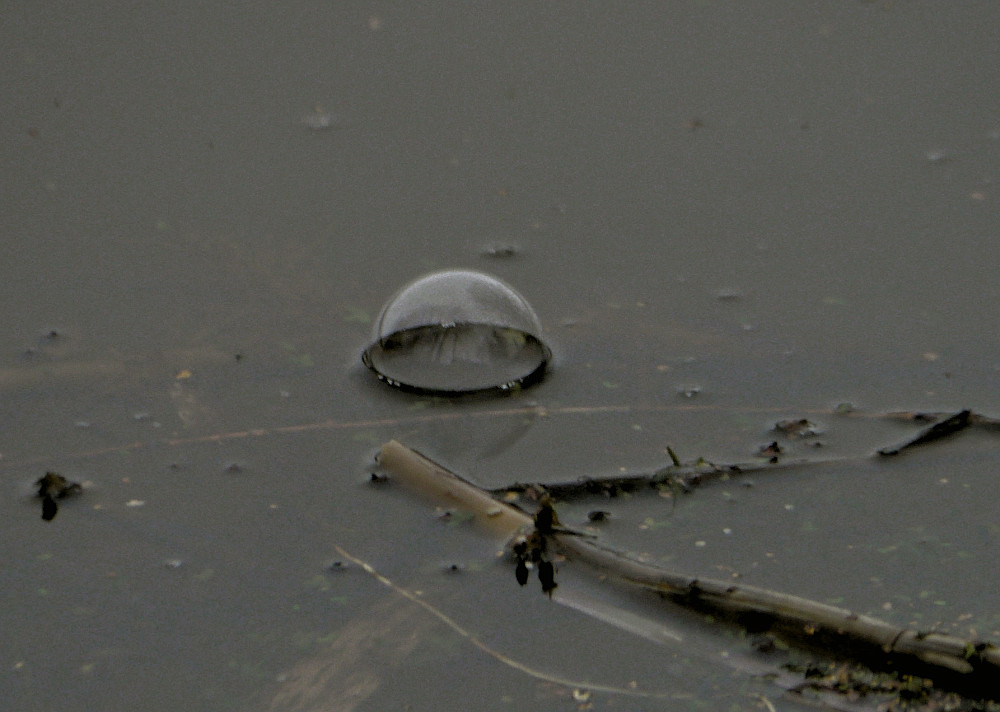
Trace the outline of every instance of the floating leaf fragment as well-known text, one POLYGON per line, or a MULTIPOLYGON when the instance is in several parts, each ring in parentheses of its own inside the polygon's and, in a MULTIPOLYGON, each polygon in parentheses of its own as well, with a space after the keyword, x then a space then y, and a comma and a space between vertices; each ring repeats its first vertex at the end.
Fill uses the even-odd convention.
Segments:
POLYGON ((804 438, 816 436, 822 433, 822 429, 818 426, 807 419, 802 418, 800 419, 787 419, 779 421, 774 425, 774 430, 789 436, 794 437, 804 438))

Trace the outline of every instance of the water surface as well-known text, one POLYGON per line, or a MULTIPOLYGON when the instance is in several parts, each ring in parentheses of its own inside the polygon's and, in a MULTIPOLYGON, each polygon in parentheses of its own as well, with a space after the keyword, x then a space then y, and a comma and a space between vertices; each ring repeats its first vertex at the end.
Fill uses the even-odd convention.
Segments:
MULTIPOLYGON (((615 6, 558 3, 461 12, 440 3, 137 8, 114 2, 45 12, 25 3, 5 13, 2 255, 0 489, 5 527, 0 589, 7 621, 0 649, 4 709, 314 709, 317 697, 339 709, 460 708, 474 698, 482 710, 580 705, 570 686, 544 682, 488 656, 354 566, 330 572, 339 545, 427 599, 503 654, 568 681, 671 692, 675 699, 593 692, 595 709, 754 709, 762 694, 793 710, 777 689, 720 659, 736 642, 680 621, 697 646, 668 652, 517 586, 493 543, 438 520, 422 503, 368 482, 372 452, 394 436, 488 486, 659 466, 669 444, 684 458, 751 459, 779 418, 810 417, 825 427, 823 455, 865 455, 908 434, 905 426, 831 416, 839 402, 872 414, 898 408, 991 411, 999 399, 997 234, 1000 121, 996 4, 767 2, 750 6, 694 1, 615 6), (358 361, 381 305, 399 286, 433 268, 485 269, 515 286, 538 311, 556 358, 543 383, 507 399, 454 402, 410 397, 379 385, 358 361), (51 468, 86 486, 47 524, 31 484, 51 468)), ((712 486, 666 510, 657 497, 602 505, 615 515, 601 533, 611 543, 701 575, 731 575, 908 622, 1000 637, 989 571, 997 534, 990 502, 996 443, 974 434, 897 460, 755 478, 752 487, 712 486)), ((581 522, 592 502, 566 504, 565 518, 581 522)), ((791 454, 817 455, 804 441, 791 454)))

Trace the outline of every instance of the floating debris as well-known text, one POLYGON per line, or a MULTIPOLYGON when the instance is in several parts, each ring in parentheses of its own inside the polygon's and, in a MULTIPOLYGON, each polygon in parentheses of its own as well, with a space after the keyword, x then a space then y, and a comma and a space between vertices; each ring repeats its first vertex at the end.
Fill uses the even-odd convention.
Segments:
POLYGON ((552 534, 560 523, 556 514, 551 498, 548 494, 544 494, 540 501, 540 506, 534 517, 535 526, 538 533, 542 536, 552 534))
POLYGON ((550 560, 543 560, 538 563, 538 576, 542 587, 543 593, 547 594, 551 598, 553 592, 558 586, 554 579, 554 566, 550 560))
POLYGON ((481 250, 480 255, 487 258, 508 260, 517 257, 522 254, 522 250, 518 247, 510 244, 494 244, 486 247, 481 250))
POLYGON ((377 321, 373 343, 363 352, 362 361, 385 383, 404 390, 425 394, 454 395, 476 392, 509 392, 541 380, 552 353, 541 340, 541 324, 527 301, 509 286, 492 276, 470 270, 451 270, 429 274, 404 287, 384 307, 377 321))
POLYGON ((687 399, 693 399, 701 393, 702 387, 699 385, 683 385, 678 388, 678 394, 687 399))
POLYGON ((57 499, 62 499, 82 492, 82 486, 78 483, 70 481, 56 472, 49 471, 35 483, 38 488, 37 496, 42 498, 42 519, 46 521, 52 521, 58 512, 57 499))
POLYGON ((814 437, 822 434, 822 429, 818 426, 807 419, 788 419, 779 421, 775 424, 773 429, 788 436, 802 438, 814 437))
MULTIPOLYGON (((520 529, 512 548, 518 559, 517 578, 524 585, 533 562, 545 593, 551 594, 556 587, 554 565, 541 546, 568 559, 589 563, 602 579, 617 574, 615 579, 659 594, 663 598, 719 621, 743 628, 751 644, 761 653, 797 649, 803 652, 838 656, 827 670, 783 668, 798 673, 801 679, 784 686, 792 693, 805 691, 812 680, 832 674, 832 684, 813 688, 843 695, 852 706, 839 706, 835 709, 854 709, 852 693, 882 690, 840 684, 844 679, 836 669, 849 659, 858 665, 859 681, 871 680, 873 675, 887 674, 887 680, 900 682, 897 704, 877 707, 881 710, 915 709, 911 703, 930 703, 926 710, 993 710, 995 706, 984 701, 997 699, 997 680, 1000 673, 1000 648, 987 641, 902 626, 834 605, 722 579, 694 577, 645 563, 580 536, 564 536, 562 529, 543 537, 537 529, 526 535, 524 527, 532 521, 522 511, 511 508, 504 529, 506 534, 520 529)), ((472 508, 497 506, 496 500, 480 489, 394 441, 384 444, 379 457, 393 475, 424 494, 459 501, 472 508)), ((489 520, 476 511, 478 521, 489 520)))
POLYGON ((760 456, 770 458, 776 462, 779 455, 783 453, 782 447, 775 441, 761 446, 756 453, 760 456))

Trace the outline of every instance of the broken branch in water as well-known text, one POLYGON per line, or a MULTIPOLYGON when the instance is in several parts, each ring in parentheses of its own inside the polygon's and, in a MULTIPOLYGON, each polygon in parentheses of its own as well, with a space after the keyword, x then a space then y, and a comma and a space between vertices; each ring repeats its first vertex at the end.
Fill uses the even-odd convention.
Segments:
MULTIPOLYGON (((615 496, 647 489, 654 489, 676 493, 688 493, 705 482, 756 473, 808 466, 834 465, 871 457, 866 455, 861 457, 758 462, 727 464, 717 464, 700 459, 693 463, 683 464, 671 447, 667 447, 671 463, 653 472, 603 477, 586 477, 573 481, 539 484, 517 482, 491 491, 496 497, 505 493, 545 492, 561 500, 591 495, 615 496)), ((914 436, 894 446, 879 449, 876 454, 880 456, 891 456, 918 445, 929 443, 952 435, 972 426, 996 429, 1000 426, 1000 420, 974 413, 968 409, 953 414, 941 413, 901 412, 888 414, 882 417, 920 423, 929 423, 914 436)))
POLYGON ((1000 649, 990 643, 906 628, 840 608, 799 597, 756 587, 734 585, 729 582, 686 576, 638 562, 588 541, 575 538, 560 538, 559 544, 569 557, 592 564, 629 582, 657 592, 682 606, 719 617, 739 625, 751 633, 772 635, 792 644, 851 659, 874 669, 929 678, 939 687, 955 691, 973 699, 994 698, 999 694, 1000 649))
POLYGON ((963 430, 971 425, 972 412, 966 409, 934 422, 922 430, 916 436, 897 445, 878 450, 878 454, 884 456, 896 455, 905 449, 937 440, 963 430))
MULTIPOLYGON (((554 529, 544 534, 570 559, 586 562, 613 578, 656 592, 678 605, 735 623, 752 633, 771 635, 792 644, 857 661, 873 669, 928 678, 939 688, 952 690, 972 699, 997 699, 1000 695, 1000 650, 991 643, 911 629, 815 601, 752 586, 737 586, 729 582, 688 576, 645 564, 602 546, 588 538, 569 535, 554 529)), ((384 445, 377 458, 382 467, 404 485, 469 511, 480 524, 512 536, 535 524, 534 518, 517 508, 497 500, 485 491, 394 440, 384 445)))
POLYGON ((486 491, 468 482, 434 462, 394 440, 383 445, 377 456, 378 464, 408 489, 450 507, 457 506, 473 515, 478 525, 488 530, 509 538, 523 528, 533 526, 533 518, 521 510, 511 505, 497 500, 486 491))

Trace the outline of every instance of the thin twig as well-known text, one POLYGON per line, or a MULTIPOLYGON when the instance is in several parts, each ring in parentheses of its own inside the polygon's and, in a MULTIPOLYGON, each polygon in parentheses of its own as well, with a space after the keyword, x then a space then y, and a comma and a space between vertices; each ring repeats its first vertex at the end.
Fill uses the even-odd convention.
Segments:
MULTIPOLYGON (((839 465, 873 459, 871 455, 818 459, 808 459, 722 464, 713 463, 701 459, 693 463, 682 463, 672 449, 668 447, 671 463, 653 472, 608 476, 584 477, 576 480, 547 483, 530 483, 518 482, 490 490, 496 497, 508 492, 522 493, 530 491, 543 492, 562 500, 591 495, 613 496, 649 489, 667 490, 686 493, 707 482, 766 472, 784 471, 791 468, 839 465)), ((876 450, 876 456, 891 456, 913 447, 940 440, 973 426, 996 429, 1000 424, 996 419, 963 410, 953 414, 910 412, 885 414, 883 418, 920 423, 930 423, 915 435, 894 446, 876 450)))
POLYGON ((681 699, 689 696, 673 693, 646 691, 565 678, 541 671, 507 656, 484 642, 477 636, 424 598, 397 584, 376 570, 372 565, 348 552, 338 545, 333 548, 344 558, 359 566, 368 574, 399 595, 416 604, 438 619, 475 647, 505 665, 536 679, 555 684, 571 689, 579 689, 633 697, 667 699, 681 699))

